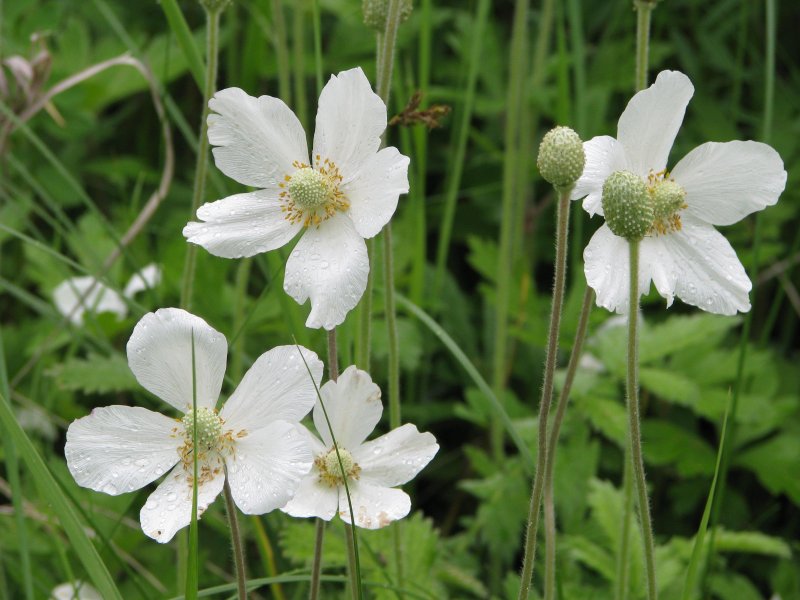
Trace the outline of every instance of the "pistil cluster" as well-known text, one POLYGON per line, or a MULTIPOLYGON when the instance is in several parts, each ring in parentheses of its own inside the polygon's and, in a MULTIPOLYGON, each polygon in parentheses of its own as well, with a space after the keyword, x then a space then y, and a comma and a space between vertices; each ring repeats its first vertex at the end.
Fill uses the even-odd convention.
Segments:
MULTIPOLYGON (((196 429, 198 469, 198 484, 209 481, 219 474, 222 468, 224 457, 232 453, 234 448, 234 435, 232 431, 223 431, 224 420, 212 409, 202 407, 197 409, 196 422, 196 429)), ((180 459, 188 473, 193 471, 194 429, 194 418, 191 411, 180 420, 183 427, 184 444, 178 449, 180 459)), ((244 437, 247 433, 243 430, 236 434, 237 438, 244 437)), ((172 430, 174 435, 180 435, 180 431, 178 427, 172 430)))
POLYGON ((351 453, 347 449, 339 448, 337 457, 336 448, 333 448, 326 453, 318 455, 315 460, 314 464, 318 471, 320 482, 332 488, 344 484, 345 479, 342 474, 343 470, 348 481, 354 479, 359 479, 361 468, 354 460, 351 453), (341 466, 338 459, 341 458, 341 466))
POLYGON ((651 235, 664 235, 668 233, 680 231, 682 227, 679 211, 688 207, 684 200, 686 193, 684 189, 669 176, 669 172, 665 170, 654 174, 651 169, 647 180, 648 193, 654 216, 653 222, 648 232, 651 235))
POLYGON ((337 166, 331 160, 315 156, 315 167, 295 160, 293 165, 297 170, 291 175, 287 174, 279 185, 282 191, 279 196, 283 203, 282 208, 286 219, 292 223, 302 223, 304 227, 319 226, 322 222, 335 215, 337 211, 346 211, 350 205, 340 187, 343 178, 337 166))

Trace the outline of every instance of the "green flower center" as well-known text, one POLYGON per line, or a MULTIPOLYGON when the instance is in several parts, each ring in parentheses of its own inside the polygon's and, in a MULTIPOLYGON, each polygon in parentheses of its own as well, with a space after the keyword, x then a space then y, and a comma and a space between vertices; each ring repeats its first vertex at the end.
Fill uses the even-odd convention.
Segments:
POLYGON ((602 191, 602 205, 607 225, 615 235, 622 237, 632 242, 640 241, 649 230, 653 222, 653 210, 650 204, 646 185, 642 178, 635 174, 628 171, 616 171, 609 176, 604 183, 602 191))
POLYGON ((335 447, 324 454, 318 455, 314 462, 319 474, 319 481, 331 487, 336 487, 343 484, 345 480, 358 479, 361 471, 360 467, 354 460, 351 453, 347 449, 339 448, 338 457, 335 447), (338 459, 341 458, 341 466, 338 459))
MULTIPOLYGON (((197 444, 201 453, 217 449, 220 445, 222 434, 223 421, 216 413, 213 409, 205 408, 198 408, 196 416, 196 432, 197 444)), ((186 443, 189 447, 193 446, 194 440, 194 421, 193 414, 189 411, 181 420, 185 430, 185 437, 186 443)))
POLYGON ((651 205, 653 209, 654 219, 648 234, 662 235, 681 230, 682 226, 679 212, 687 207, 685 200, 686 192, 683 187, 669 177, 669 173, 665 171, 657 174, 651 172, 648 177, 647 187, 651 205))
POLYGON ((286 219, 293 223, 301 223, 306 227, 318 225, 338 212, 347 210, 350 205, 340 187, 343 178, 334 163, 317 155, 315 162, 315 167, 295 161, 292 165, 297 169, 291 175, 287 174, 279 185, 282 191, 279 196, 286 219))

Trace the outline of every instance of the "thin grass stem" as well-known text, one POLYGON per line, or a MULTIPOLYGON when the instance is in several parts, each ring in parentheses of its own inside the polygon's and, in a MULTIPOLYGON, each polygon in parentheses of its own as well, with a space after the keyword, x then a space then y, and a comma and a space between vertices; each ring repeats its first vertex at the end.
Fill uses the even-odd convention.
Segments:
POLYGON ((229 523, 237 584, 238 600, 247 600, 247 588, 245 564, 242 540, 236 512, 236 506, 232 495, 226 471, 223 490, 226 504, 226 511, 229 523))

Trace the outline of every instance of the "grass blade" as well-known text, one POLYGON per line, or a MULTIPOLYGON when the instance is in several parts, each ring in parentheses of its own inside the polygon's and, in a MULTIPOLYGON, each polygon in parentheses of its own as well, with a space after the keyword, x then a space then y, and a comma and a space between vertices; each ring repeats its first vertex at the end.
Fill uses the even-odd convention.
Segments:
POLYGON ((193 474, 191 520, 189 527, 189 534, 188 553, 185 590, 187 599, 193 600, 197 598, 199 578, 198 533, 197 511, 198 499, 198 465, 197 440, 197 394, 196 371, 196 357, 194 331, 192 328, 191 339, 192 373, 192 399, 193 421, 192 442, 193 474))
POLYGON ((195 42, 190 29, 176 0, 162 0, 160 3, 169 25, 188 64, 191 73, 201 92, 204 88, 205 79, 204 70, 204 64, 200 52, 195 42))

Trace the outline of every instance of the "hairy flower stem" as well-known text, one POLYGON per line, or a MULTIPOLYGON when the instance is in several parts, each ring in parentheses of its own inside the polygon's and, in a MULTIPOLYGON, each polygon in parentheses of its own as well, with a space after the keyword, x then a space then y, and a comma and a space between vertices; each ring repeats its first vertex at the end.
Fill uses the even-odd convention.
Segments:
POLYGON ((649 502, 647 492, 641 444, 638 386, 638 328, 639 294, 638 290, 639 242, 629 242, 630 279, 629 294, 626 396, 629 419, 630 454, 636 487, 642 532, 647 580, 648 600, 656 600, 657 596, 654 556, 654 546, 649 502))
POLYGON ((544 485, 544 517, 545 539, 545 579, 544 596, 545 600, 552 600, 556 599, 555 588, 556 527, 554 499, 554 466, 558 440, 568 402, 573 381, 581 355, 588 325, 589 317, 594 299, 594 290, 587 285, 585 289, 579 320, 572 351, 567 368, 564 384, 560 394, 547 444, 544 485))
MULTIPOLYGON (((315 541, 313 557, 309 600, 317 600, 319 597, 321 568, 322 558, 322 548, 325 530, 325 521, 317 517, 315 531, 315 541)), ((336 381, 339 375, 336 329, 335 328, 327 332, 327 342, 329 375, 331 380, 336 381)), ((353 566, 353 562, 348 561, 348 570, 351 574, 355 572, 353 566)), ((348 545, 352 544, 352 537, 346 529, 346 540, 349 540, 348 545)))
MULTIPOLYGON (((194 217, 205 193, 205 185, 208 167, 208 149, 209 145, 207 133, 208 126, 207 122, 209 111, 208 103, 215 91, 216 87, 219 41, 219 24, 222 7, 214 8, 209 8, 204 4, 207 24, 206 47, 206 65, 205 82, 203 96, 203 108, 200 126, 195 174, 190 219, 194 217)), ((198 246, 194 244, 187 244, 187 252, 184 265, 183 282, 181 291, 180 306, 191 312, 192 304, 192 296, 196 267, 196 258, 198 246)))
POLYGON ((637 14, 636 64, 635 85, 636 92, 647 88, 648 78, 649 52, 649 44, 651 15, 657 0, 635 0, 634 4, 637 14))
POLYGON ((556 248, 555 269, 551 312, 542 389, 538 420, 538 447, 537 466, 533 484, 526 530, 525 547, 520 589, 518 599, 525 600, 529 597, 536 550, 539 519, 548 452, 548 419, 552 398, 554 374, 556 365, 558 348, 558 339, 566 278, 570 195, 571 189, 560 189, 557 213, 556 248))
POLYGON ((237 582, 238 596, 238 600, 246 600, 247 596, 245 564, 244 557, 243 548, 236 510, 227 475, 226 473, 224 485, 224 494, 226 505, 226 510, 229 522, 237 582))

